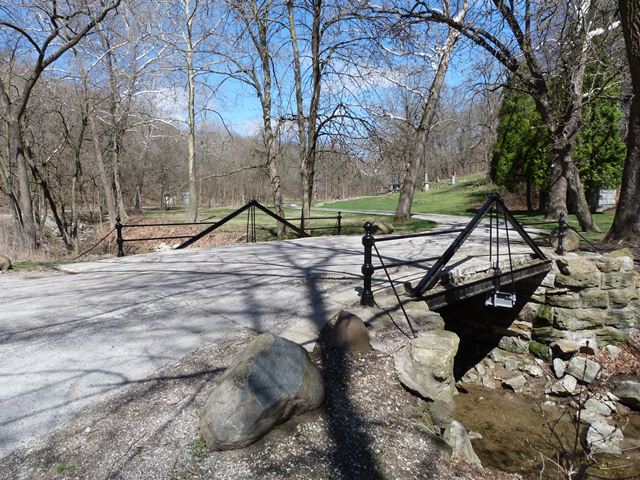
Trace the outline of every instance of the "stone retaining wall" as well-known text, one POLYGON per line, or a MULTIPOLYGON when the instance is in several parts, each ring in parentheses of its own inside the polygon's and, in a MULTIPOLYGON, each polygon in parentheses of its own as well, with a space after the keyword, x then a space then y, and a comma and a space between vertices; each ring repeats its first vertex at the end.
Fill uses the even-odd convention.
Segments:
POLYGON ((616 251, 604 256, 600 255, 570 254, 553 258, 553 269, 535 291, 530 302, 524 306, 510 330, 511 336, 503 338, 500 343, 501 348, 521 354, 527 343, 531 352, 543 358, 548 356, 548 347, 562 340, 574 342, 585 348, 602 346, 627 340, 631 331, 640 326, 640 275, 636 272, 633 260, 626 251, 616 251))

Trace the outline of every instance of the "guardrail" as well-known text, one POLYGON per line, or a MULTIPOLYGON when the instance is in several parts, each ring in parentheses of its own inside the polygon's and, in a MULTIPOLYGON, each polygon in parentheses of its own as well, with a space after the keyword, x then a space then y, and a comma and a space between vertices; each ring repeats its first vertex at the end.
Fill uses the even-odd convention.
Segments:
MULTIPOLYGON (((253 242, 257 241, 256 230, 256 215, 264 215, 272 218, 284 225, 300 238, 311 236, 307 232, 302 230, 286 219, 268 209, 255 200, 251 200, 246 204, 230 213, 221 219, 216 221, 186 222, 151 223, 123 224, 118 216, 116 220, 115 230, 116 234, 117 257, 125 256, 124 244, 132 242, 168 240, 187 240, 174 248, 182 249, 187 247, 209 234, 244 212, 248 212, 246 242, 253 242), (124 229, 131 229, 153 227, 192 226, 194 225, 209 225, 204 230, 195 235, 173 235, 136 238, 125 238, 124 229)), ((336 216, 318 216, 306 217, 305 220, 336 220, 335 224, 331 226, 311 227, 306 231, 333 230, 338 235, 342 234, 343 224, 342 212, 338 212, 336 216)))

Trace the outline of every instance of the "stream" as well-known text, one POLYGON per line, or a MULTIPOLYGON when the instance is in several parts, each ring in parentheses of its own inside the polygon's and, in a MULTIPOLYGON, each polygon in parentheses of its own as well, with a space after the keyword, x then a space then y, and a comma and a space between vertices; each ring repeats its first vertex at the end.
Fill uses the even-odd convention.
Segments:
MULTIPOLYGON (((555 424, 554 430, 565 445, 573 446, 575 437, 575 428, 571 421, 568 409, 557 405, 539 407, 535 400, 506 390, 494 390, 465 384, 466 393, 460 392, 456 399, 456 411, 455 418, 463 423, 468 430, 480 433, 484 438, 472 441, 474 448, 484 467, 491 467, 507 472, 520 474, 526 479, 562 479, 568 476, 557 475, 557 470, 549 459, 554 457, 559 450, 557 440, 545 422, 545 417, 555 424)), ((615 417, 616 423, 624 427, 623 455, 619 457, 605 454, 596 455, 597 464, 589 469, 587 478, 622 479, 640 479, 640 412, 632 412, 615 417)))

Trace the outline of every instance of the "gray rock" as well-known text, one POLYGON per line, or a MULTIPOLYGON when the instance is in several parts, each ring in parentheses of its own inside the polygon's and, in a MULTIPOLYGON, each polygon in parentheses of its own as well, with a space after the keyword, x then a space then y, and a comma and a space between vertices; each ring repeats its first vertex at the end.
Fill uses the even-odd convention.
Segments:
POLYGON ((560 273, 556 275, 555 284, 559 287, 578 287, 582 288, 599 287, 601 283, 601 273, 593 262, 582 257, 574 256, 575 257, 558 259, 556 263, 560 273))
POLYGON ((498 348, 494 348, 489 354, 489 357, 493 362, 497 363, 501 363, 513 357, 502 350, 498 348))
POLYGON ((580 417, 583 422, 587 423, 591 423, 602 417, 606 417, 612 414, 612 408, 606 403, 602 401, 592 397, 587 399, 582 408, 580 412, 580 417))
POLYGON ((470 370, 471 371, 466 372, 461 379, 463 382, 470 383, 475 383, 478 379, 479 378, 477 374, 470 370))
POLYGON ((612 392, 619 400, 619 402, 635 410, 640 410, 640 376, 636 375, 617 375, 610 378, 610 380, 613 386, 612 392))
POLYGON ((597 309, 573 309, 555 308, 554 323, 555 327, 562 330, 582 330, 593 329, 604 326, 605 311, 597 309))
POLYGON ((544 372, 544 371, 540 366, 532 364, 526 364, 520 367, 521 371, 525 372, 532 377, 538 378, 543 376, 544 372))
POLYGON ((496 388, 496 384, 493 379, 487 376, 485 376, 481 378, 481 386, 482 386, 489 389, 494 389, 496 388))
POLYGON ((576 292, 569 292, 560 294, 552 295, 547 292, 546 299, 546 303, 552 306, 571 309, 581 308, 582 302, 580 295, 576 292))
POLYGON ((563 377, 565 373, 566 369, 566 368, 565 364, 563 360, 559 358, 555 358, 553 361, 553 369, 555 376, 559 379, 563 377))
POLYGON ((545 390, 545 393, 556 396, 565 396, 572 395, 575 393, 577 386, 577 382, 576 378, 566 374, 563 378, 553 384, 545 390))
POLYGON ((529 342, 520 338, 512 336, 502 337, 499 342, 498 346, 502 349, 511 353, 524 354, 528 353, 529 347, 529 342))
POLYGON ((621 257, 610 257, 608 256, 606 257, 597 258, 595 262, 599 270, 604 273, 615 272, 619 271, 621 269, 622 265, 621 257))
POLYGON ((400 325, 406 326, 406 319, 402 309, 403 307, 415 330, 423 330, 444 329, 444 321, 439 313, 430 311, 426 302, 413 299, 408 299, 401 297, 402 301, 402 308, 398 304, 397 299, 394 294, 385 294, 381 295, 376 295, 376 302, 383 310, 375 317, 384 323, 380 326, 384 328, 400 325))
POLYGON ((556 341, 551 344, 551 348, 553 352, 554 356, 562 358, 568 358, 572 356, 579 351, 580 347, 579 343, 575 341, 569 340, 565 340, 561 339, 556 341))
POLYGON ((455 402, 446 402, 437 400, 428 403, 428 410, 432 420, 433 424, 443 429, 447 427, 451 423, 455 408, 455 402))
POLYGON ((611 308, 622 308, 626 307, 634 300, 638 299, 638 290, 634 287, 623 289, 613 289, 608 291, 611 308))
POLYGON ((327 347, 332 348, 357 352, 366 352, 371 350, 371 345, 368 331, 363 321, 358 317, 347 311, 344 310, 339 313, 336 324, 330 330, 327 337, 327 347))
POLYGON ((582 290, 580 293, 582 305, 585 308, 609 308, 609 296, 607 292, 602 290, 598 288, 592 288, 590 289, 582 290))
POLYGON ((618 347, 614 345, 608 345, 604 348, 606 348, 608 354, 611 358, 615 359, 619 356, 622 351, 621 348, 618 347))
POLYGON ((459 422, 454 420, 445 430, 443 437, 445 442, 452 448, 452 454, 453 458, 461 458, 470 463, 481 466, 480 460, 474 450, 469 437, 464 426, 459 422))
POLYGON ((635 286, 635 276, 633 271, 622 271, 618 272, 613 272, 602 274, 602 289, 617 289, 631 287, 635 286))
POLYGON ((609 326, 602 328, 595 331, 599 345, 605 345, 613 343, 619 343, 624 342, 628 340, 630 335, 630 329, 622 329, 609 326))
POLYGON ((0 255, 0 272, 4 273, 13 268, 11 260, 6 256, 4 255, 0 255))
POLYGON ((394 232, 394 228, 393 225, 389 224, 390 223, 379 221, 377 221, 373 223, 373 228, 372 233, 375 234, 390 234, 394 232))
MULTIPOLYGON (((562 234, 562 246, 564 252, 571 252, 577 250, 579 246, 580 242, 580 238, 578 234, 573 230, 568 228, 564 228, 562 234)), ((549 246, 554 249, 557 249, 560 242, 560 231, 558 226, 551 231, 549 239, 549 246)))
POLYGON ((601 368, 600 364, 594 361, 581 357, 576 356, 570 359, 567 369, 567 372, 578 380, 587 383, 591 383, 597 376, 601 368))
POLYGON ((504 362, 504 366, 506 370, 512 372, 518 370, 519 366, 519 364, 516 359, 512 358, 509 358, 504 362))
POLYGON ((526 383, 526 378, 521 374, 514 377, 507 379, 503 381, 503 387, 512 389, 515 392, 520 392, 526 383))
POLYGON ((605 419, 599 418, 592 423, 591 423, 586 436, 586 440, 587 444, 590 448, 592 453, 606 453, 615 455, 619 455, 622 453, 620 445, 623 439, 622 431, 617 427, 609 425, 605 419))
POLYGON ((320 406, 324 398, 324 389, 321 374, 311 361, 307 352, 299 345, 286 339, 269 334, 262 334, 247 346, 233 362, 222 376, 220 382, 207 399, 200 420, 200 431, 209 448, 216 450, 225 450, 245 447, 262 437, 275 426, 297 415, 314 409, 320 406))
POLYGON ((605 325, 621 329, 634 328, 638 323, 638 319, 639 313, 637 309, 630 307, 619 309, 611 309, 607 310, 605 320, 605 325))
POLYGON ((542 279, 541 286, 544 287, 548 287, 553 288, 555 284, 555 275, 556 275, 555 271, 551 270, 547 274, 543 280, 542 279))
POLYGON ((459 345, 459 338, 455 333, 443 330, 421 331, 416 338, 411 340, 396 356, 394 360, 395 368, 401 383, 409 389, 416 392, 426 399, 437 400, 445 402, 453 402, 453 396, 457 394, 453 372, 454 359, 459 345))

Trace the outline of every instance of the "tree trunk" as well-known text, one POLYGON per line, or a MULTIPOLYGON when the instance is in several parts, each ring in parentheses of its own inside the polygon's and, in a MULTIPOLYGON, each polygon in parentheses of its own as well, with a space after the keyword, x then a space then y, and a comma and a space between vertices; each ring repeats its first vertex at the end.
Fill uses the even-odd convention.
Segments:
POLYGON ((185 5, 185 14, 187 19, 186 26, 187 40, 186 45, 187 49, 186 54, 188 89, 188 173, 189 185, 188 222, 196 222, 198 217, 198 197, 195 158, 196 142, 195 107, 195 73, 193 63, 193 46, 192 23, 195 15, 191 8, 190 0, 186 0, 185 5))
POLYGON ((631 102, 627 136, 627 152, 624 167, 620 196, 613 224, 607 236, 607 241, 639 243, 640 235, 640 215, 639 211, 640 201, 640 0, 619 0, 622 27, 625 40, 628 62, 630 67, 633 96, 631 102))
MULTIPOLYGON (((284 214, 282 202, 281 179, 276 161, 276 137, 273 130, 272 123, 272 91, 271 68, 271 56, 268 48, 269 34, 268 30, 271 22, 270 15, 270 9, 264 6, 258 22, 258 44, 255 45, 260 56, 263 79, 262 93, 260 96, 262 105, 264 136, 264 141, 266 152, 270 183, 276 214, 284 218, 284 214)), ((279 238, 285 237, 286 233, 285 225, 277 221, 277 234, 279 238)), ((257 8, 254 2, 254 9, 257 8)))
POLYGON ((112 165, 113 183, 115 191, 115 199, 117 207, 117 212, 121 219, 125 219, 127 215, 120 180, 121 176, 120 171, 120 146, 119 144, 120 140, 118 130, 118 126, 114 115, 114 125, 111 126, 114 130, 112 133, 112 165))
MULTIPOLYGON (((600 231, 593 221, 578 170, 572 157, 573 140, 567 140, 567 135, 562 134, 554 139, 552 138, 553 145, 551 153, 552 166, 551 183, 547 199, 545 218, 551 220, 557 220, 563 212, 567 216, 567 201, 568 199, 577 217, 580 226, 583 231, 600 231)), ((576 127, 568 138, 574 138, 578 131, 576 127)))
POLYGON ((448 33, 447 39, 442 49, 442 55, 431 85, 429 95, 425 103, 420 122, 418 126, 412 150, 410 163, 405 176, 393 221, 400 222, 408 221, 411 216, 411 207, 420 172, 420 168, 428 137, 435 113, 440 93, 446 74, 453 49, 461 33, 451 28, 448 33))
POLYGON ((102 187, 105 197, 105 201, 109 218, 109 225, 114 226, 116 222, 117 211, 113 187, 113 182, 109 179, 103 157, 96 122, 94 116, 92 115, 88 117, 93 139, 94 151, 95 158, 102 187))
POLYGON ((34 217, 27 166, 26 154, 24 148, 24 144, 19 121, 10 119, 8 122, 9 126, 9 141, 12 146, 12 153, 16 161, 19 192, 19 202, 21 214, 22 233, 23 241, 26 248, 33 251, 37 246, 36 227, 34 217))

